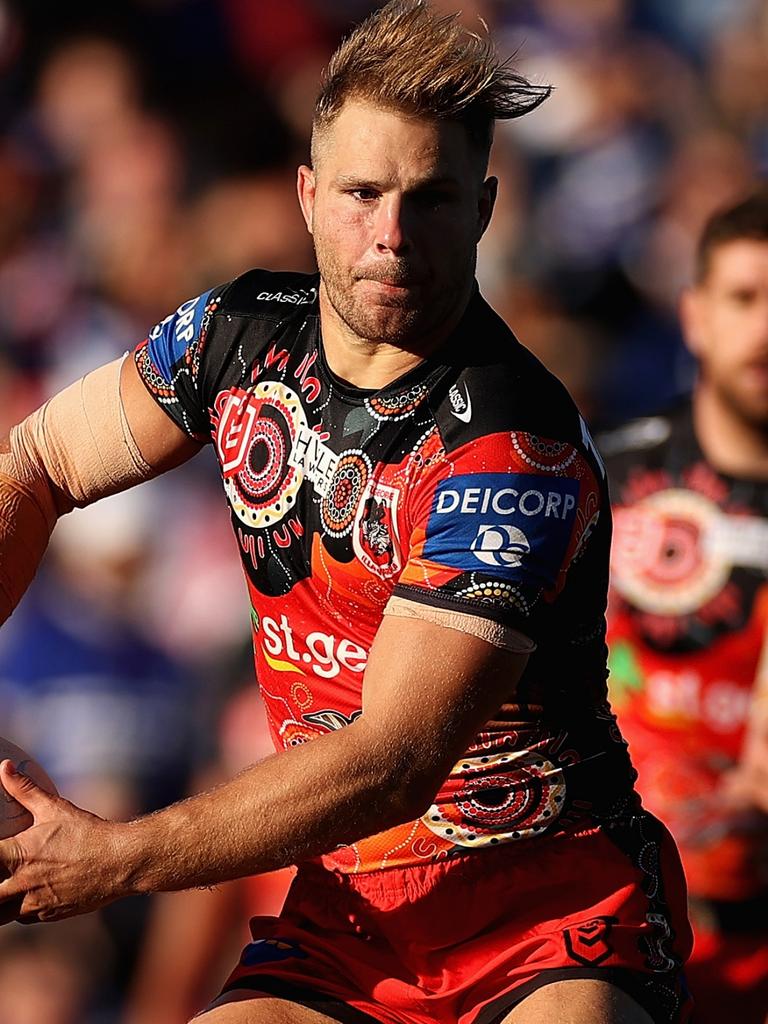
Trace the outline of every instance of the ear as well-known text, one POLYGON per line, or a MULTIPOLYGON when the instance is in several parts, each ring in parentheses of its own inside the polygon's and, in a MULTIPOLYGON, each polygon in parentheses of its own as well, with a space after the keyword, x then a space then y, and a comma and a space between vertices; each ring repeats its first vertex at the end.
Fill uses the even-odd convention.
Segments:
POLYGON ((302 165, 298 167, 297 178, 297 194, 302 213, 309 233, 313 234, 313 214, 315 198, 315 172, 308 165, 302 165))
POLYGON ((491 176, 484 181, 481 187, 481 192, 478 213, 479 211, 480 231, 478 239, 482 237, 486 230, 491 219, 497 196, 498 190, 498 180, 495 176, 491 176))
POLYGON ((702 355, 706 341, 703 326, 706 314, 704 309, 705 299, 701 288, 694 286, 688 286, 681 295, 679 306, 679 314, 685 342, 688 349, 698 360, 702 355))

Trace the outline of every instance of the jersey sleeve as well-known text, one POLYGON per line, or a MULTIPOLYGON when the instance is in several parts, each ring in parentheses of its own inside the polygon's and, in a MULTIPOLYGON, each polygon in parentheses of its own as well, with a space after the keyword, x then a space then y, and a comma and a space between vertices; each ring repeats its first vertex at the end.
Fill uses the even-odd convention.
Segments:
POLYGON ((222 288, 207 291, 185 302, 174 312, 154 327, 143 342, 136 347, 134 357, 140 377, 152 396, 178 426, 191 437, 199 441, 210 441, 210 427, 207 406, 198 389, 200 365, 209 326, 220 299, 222 288))
POLYGON ((565 585, 569 568, 581 555, 600 514, 602 490, 588 459, 573 445, 520 433, 507 432, 477 439, 439 460, 414 489, 411 505, 411 536, 409 557, 394 589, 395 596, 492 620, 538 642, 547 620, 542 612, 555 601, 565 585))

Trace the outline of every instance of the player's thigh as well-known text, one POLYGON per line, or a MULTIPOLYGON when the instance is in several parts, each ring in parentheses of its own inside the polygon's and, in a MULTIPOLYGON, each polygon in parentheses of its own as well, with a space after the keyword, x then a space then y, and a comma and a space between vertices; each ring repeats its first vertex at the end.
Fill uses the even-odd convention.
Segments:
POLYGON ((208 1009, 194 1018, 193 1024, 336 1024, 336 1021, 313 1009, 283 999, 264 996, 255 996, 253 992, 242 990, 235 990, 220 997, 212 1003, 208 1009))
POLYGON ((536 990, 519 1004, 502 1020, 501 1024, 654 1024, 653 1019, 633 998, 616 986, 604 981, 589 979, 575 979, 555 982, 536 990))

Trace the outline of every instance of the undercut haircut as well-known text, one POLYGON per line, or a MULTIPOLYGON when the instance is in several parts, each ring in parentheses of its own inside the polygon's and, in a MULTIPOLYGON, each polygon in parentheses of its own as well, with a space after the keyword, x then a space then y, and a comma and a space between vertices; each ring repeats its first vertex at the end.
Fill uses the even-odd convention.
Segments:
POLYGON ((438 15, 425 0, 393 0, 364 20, 339 45, 324 72, 313 118, 312 161, 316 164, 318 142, 350 98, 417 117, 458 122, 464 125, 472 143, 488 158, 496 119, 518 118, 538 107, 549 95, 552 87, 532 83, 513 69, 510 59, 501 59, 482 21, 482 32, 472 32, 459 22, 460 14, 438 15))
POLYGON ((716 249, 728 243, 741 240, 751 240, 768 243, 768 188, 764 187, 738 203, 717 211, 707 222, 700 237, 696 253, 696 281, 703 282, 711 269, 712 256, 716 249))

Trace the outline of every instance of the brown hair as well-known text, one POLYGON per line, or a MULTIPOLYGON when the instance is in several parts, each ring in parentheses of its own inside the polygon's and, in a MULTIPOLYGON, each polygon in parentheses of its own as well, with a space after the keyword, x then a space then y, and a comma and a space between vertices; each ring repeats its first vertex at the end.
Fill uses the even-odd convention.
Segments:
POLYGON ((696 254, 696 279, 700 282, 705 279, 710 269, 712 253, 719 247, 730 242, 741 240, 751 240, 768 242, 768 188, 764 187, 737 204, 718 210, 707 222, 698 243, 696 254))
POLYGON ((513 70, 509 60, 501 60, 483 24, 483 33, 472 32, 459 23, 460 14, 439 15, 423 0, 392 0, 359 24, 335 51, 325 71, 313 118, 313 161, 316 153, 316 138, 335 120, 346 100, 355 98, 418 116, 442 120, 454 120, 464 124, 470 139, 486 155, 490 150, 495 120, 519 117, 534 109, 548 97, 552 87, 533 84, 513 70))

